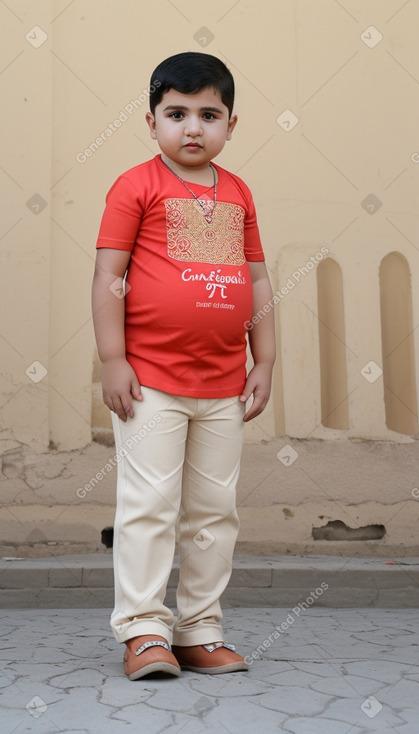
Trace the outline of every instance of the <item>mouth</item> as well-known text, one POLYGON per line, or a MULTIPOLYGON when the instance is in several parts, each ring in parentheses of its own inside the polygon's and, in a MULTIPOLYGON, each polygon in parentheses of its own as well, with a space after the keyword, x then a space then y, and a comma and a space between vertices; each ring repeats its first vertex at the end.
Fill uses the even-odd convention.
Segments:
POLYGON ((192 142, 187 144, 183 147, 194 148, 202 148, 201 144, 197 143, 192 143, 192 142))

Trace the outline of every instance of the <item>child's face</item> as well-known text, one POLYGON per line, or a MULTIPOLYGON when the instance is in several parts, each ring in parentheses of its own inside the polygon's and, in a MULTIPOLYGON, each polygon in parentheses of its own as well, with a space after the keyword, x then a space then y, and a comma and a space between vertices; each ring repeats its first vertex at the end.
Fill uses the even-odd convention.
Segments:
POLYGON ((227 140, 231 139, 232 132, 237 121, 236 115, 230 118, 228 108, 222 103, 220 91, 211 88, 206 88, 195 94, 184 94, 172 89, 165 93, 160 104, 156 106, 154 115, 149 112, 146 116, 152 138, 156 139, 163 154, 171 161, 183 167, 204 168, 223 148, 227 140))

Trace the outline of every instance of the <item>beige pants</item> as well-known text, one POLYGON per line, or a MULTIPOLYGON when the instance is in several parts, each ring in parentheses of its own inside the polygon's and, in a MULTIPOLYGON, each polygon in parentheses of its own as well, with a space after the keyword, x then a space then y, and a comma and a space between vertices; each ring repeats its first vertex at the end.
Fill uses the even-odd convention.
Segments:
POLYGON ((206 644, 223 639, 219 599, 230 578, 233 552, 239 525, 235 502, 235 490, 239 472, 243 433, 244 404, 237 397, 224 399, 199 399, 174 396, 143 386, 144 401, 135 403, 135 416, 124 423, 112 412, 118 463, 117 505, 114 532, 115 607, 111 617, 111 626, 116 639, 121 642, 142 634, 157 634, 178 645, 206 644), (180 564, 177 604, 179 616, 173 627, 174 614, 163 604, 175 548, 175 528, 178 515, 180 564))

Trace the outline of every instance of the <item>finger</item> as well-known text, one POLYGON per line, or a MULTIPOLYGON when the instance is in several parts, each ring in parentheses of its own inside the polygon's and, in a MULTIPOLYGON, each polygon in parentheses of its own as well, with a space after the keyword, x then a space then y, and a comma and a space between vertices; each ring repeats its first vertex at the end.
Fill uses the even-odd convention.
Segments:
POLYGON ((246 423, 247 422, 258 416, 263 410, 266 404, 264 400, 263 396, 259 396, 255 394, 254 399, 252 405, 245 415, 243 419, 246 423))
POLYGON ((112 411, 114 411, 112 399, 107 396, 103 395, 103 401, 106 406, 107 407, 112 411))
POLYGON ((127 415, 123 405, 122 404, 120 398, 114 398, 113 400, 112 398, 112 403, 113 407, 111 408, 118 416, 124 423, 127 419, 127 415))
POLYGON ((134 410, 133 408, 131 395, 127 396, 123 396, 120 398, 120 402, 126 416, 126 417, 133 418, 134 416, 134 410))
POLYGON ((251 396, 255 387, 254 385, 253 385, 248 381, 245 385, 243 392, 239 399, 241 400, 239 401, 245 402, 250 399, 251 396))
POLYGON ((245 415, 243 419, 244 422, 248 422, 258 416, 262 411, 260 410, 255 409, 252 404, 252 406, 250 409, 245 415))
POLYGON ((132 384, 131 389, 131 393, 133 398, 138 401, 142 401, 143 397, 140 383, 137 381, 133 381, 132 384))
POLYGON ((250 420, 254 417, 255 405, 255 399, 253 398, 252 404, 245 414, 242 421, 247 422, 250 420))
POLYGON ((252 418, 256 417, 255 410, 254 412, 253 404, 252 406, 247 412, 244 416, 243 419, 244 422, 248 422, 253 419, 252 418))

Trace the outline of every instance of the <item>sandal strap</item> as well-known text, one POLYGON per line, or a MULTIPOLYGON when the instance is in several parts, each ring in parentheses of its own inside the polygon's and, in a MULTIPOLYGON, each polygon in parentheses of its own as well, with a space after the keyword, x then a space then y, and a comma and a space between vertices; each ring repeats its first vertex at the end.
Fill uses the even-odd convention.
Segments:
POLYGON ((235 646, 231 644, 229 644, 222 642, 218 642, 210 644, 202 646, 210 653, 219 648, 222 647, 226 648, 234 652, 235 650, 235 646))
POLYGON ((147 649, 151 647, 160 646, 164 648, 169 651, 170 651, 170 647, 169 646, 166 642, 158 640, 154 640, 152 641, 148 641, 146 642, 137 649, 135 653, 137 656, 139 655, 147 649))

